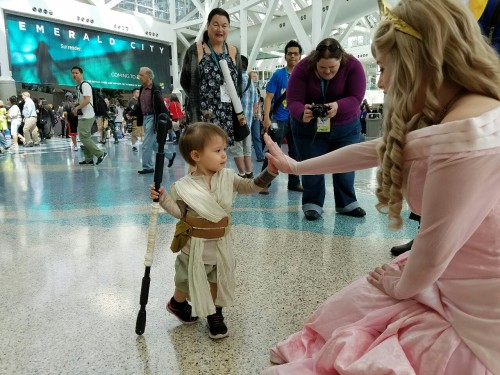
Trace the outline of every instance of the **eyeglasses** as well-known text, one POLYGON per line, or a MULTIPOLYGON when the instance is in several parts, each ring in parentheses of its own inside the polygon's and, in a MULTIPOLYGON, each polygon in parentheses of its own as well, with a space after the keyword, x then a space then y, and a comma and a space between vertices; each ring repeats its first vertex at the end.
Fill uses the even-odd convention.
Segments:
POLYGON ((340 48, 340 46, 336 44, 332 44, 328 45, 324 44, 321 44, 317 46, 316 51, 320 52, 321 53, 327 50, 328 50, 333 53, 339 50, 340 48))
POLYGON ((213 23, 215 24, 211 24, 211 28, 212 27, 215 29, 220 29, 225 30, 229 29, 229 25, 228 24, 224 24, 220 25, 221 24, 213 23))

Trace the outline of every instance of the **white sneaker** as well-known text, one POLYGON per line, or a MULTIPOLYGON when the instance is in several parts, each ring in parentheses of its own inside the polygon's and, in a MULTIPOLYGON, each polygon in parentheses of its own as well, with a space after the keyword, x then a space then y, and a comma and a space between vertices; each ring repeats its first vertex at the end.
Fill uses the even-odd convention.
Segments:
POLYGON ((78 146, 74 145, 73 147, 73 151, 78 151, 78 146))

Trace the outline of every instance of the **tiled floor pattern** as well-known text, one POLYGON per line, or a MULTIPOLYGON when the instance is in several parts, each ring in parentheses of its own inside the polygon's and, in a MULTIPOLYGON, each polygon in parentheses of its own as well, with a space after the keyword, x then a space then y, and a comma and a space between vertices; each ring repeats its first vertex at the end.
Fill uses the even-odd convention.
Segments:
MULTIPOLYGON (((0 328, 0 374, 98 374, 247 375, 258 374, 269 365, 268 348, 299 329, 318 305, 334 292, 378 265, 390 260, 389 248, 412 238, 416 230, 416 223, 406 222, 402 232, 388 231, 386 218, 374 209, 374 169, 356 173, 356 189, 361 206, 368 212, 366 218, 358 219, 334 214, 332 188, 328 193, 323 218, 315 222, 306 221, 301 211, 301 194, 286 190, 286 176, 280 176, 272 186, 270 195, 237 196, 233 216, 234 249, 237 261, 237 287, 235 304, 223 310, 231 334, 225 339, 215 342, 208 337, 205 319, 187 328, 165 312, 165 304, 173 290, 173 265, 176 257, 168 249, 176 221, 165 213, 159 215, 155 256, 151 277, 146 332, 140 338, 134 332, 143 273, 147 230, 150 214, 148 191, 153 175, 139 175, 140 153, 133 153, 128 139, 105 145, 109 156, 100 166, 79 166, 83 152, 70 150, 68 140, 58 138, 38 148, 12 150, 0 159, 0 328)), ((179 155, 172 168, 165 170, 163 184, 168 185, 185 174, 186 167, 179 155)), ((253 166, 256 173, 260 168, 260 163, 253 166)))

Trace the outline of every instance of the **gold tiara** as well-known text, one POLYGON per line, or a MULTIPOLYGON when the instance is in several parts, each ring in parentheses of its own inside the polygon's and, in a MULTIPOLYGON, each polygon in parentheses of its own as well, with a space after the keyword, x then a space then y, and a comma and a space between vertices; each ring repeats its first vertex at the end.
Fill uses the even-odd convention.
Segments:
POLYGON ((416 30, 411 26, 403 20, 401 19, 392 12, 391 11, 389 5, 383 0, 378 0, 381 19, 384 19, 390 21, 394 25, 395 29, 408 35, 412 36, 421 41, 422 41, 422 35, 416 30))

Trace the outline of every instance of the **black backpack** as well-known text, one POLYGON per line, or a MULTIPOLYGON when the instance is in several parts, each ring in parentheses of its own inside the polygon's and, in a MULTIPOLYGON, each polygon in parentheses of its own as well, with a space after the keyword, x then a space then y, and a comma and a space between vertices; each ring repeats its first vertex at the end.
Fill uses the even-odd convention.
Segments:
POLYGON ((108 108, 103 96, 100 93, 97 89, 94 89, 92 85, 87 81, 82 81, 82 82, 79 87, 79 90, 82 95, 83 93, 81 86, 84 82, 85 82, 89 84, 92 90, 93 103, 91 103, 92 106, 94 110, 95 114, 96 117, 105 116, 107 116, 108 112, 108 108))

